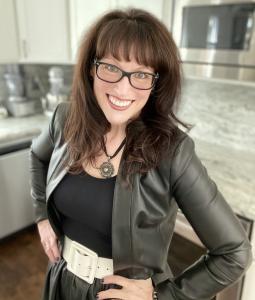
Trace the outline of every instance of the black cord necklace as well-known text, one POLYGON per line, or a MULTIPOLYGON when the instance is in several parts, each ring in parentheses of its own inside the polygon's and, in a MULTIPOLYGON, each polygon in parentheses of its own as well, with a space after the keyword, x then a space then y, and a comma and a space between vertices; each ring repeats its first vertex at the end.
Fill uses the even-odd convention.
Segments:
POLYGON ((124 145, 126 141, 126 136, 118 148, 112 156, 109 156, 107 153, 106 146, 105 148, 105 144, 103 141, 103 150, 105 154, 107 157, 107 161, 102 163, 99 168, 98 168, 102 177, 107 178, 111 177, 114 173, 114 167, 110 160, 116 156, 122 148, 124 145))

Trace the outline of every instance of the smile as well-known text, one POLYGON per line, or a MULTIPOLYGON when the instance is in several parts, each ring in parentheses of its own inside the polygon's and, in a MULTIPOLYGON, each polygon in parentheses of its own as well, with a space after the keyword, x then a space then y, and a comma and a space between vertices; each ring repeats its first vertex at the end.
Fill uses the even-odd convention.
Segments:
POLYGON ((125 110, 126 109, 131 105, 134 100, 121 99, 111 95, 107 95, 108 101, 110 105, 113 109, 121 110, 125 110))

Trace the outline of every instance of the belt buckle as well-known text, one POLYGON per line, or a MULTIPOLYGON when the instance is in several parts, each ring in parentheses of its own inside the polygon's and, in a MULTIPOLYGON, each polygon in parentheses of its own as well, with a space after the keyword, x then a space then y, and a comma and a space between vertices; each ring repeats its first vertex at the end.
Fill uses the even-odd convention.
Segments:
POLYGON ((98 257, 97 253, 87 248, 88 247, 83 246, 78 243, 74 241, 72 241, 69 254, 69 261, 67 264, 67 269, 73 273, 80 278, 86 281, 91 284, 93 283, 96 271, 98 261, 98 257), (77 273, 77 269, 75 267, 74 257, 76 253, 77 250, 79 254, 79 255, 88 256, 90 259, 90 265, 89 267, 90 271, 89 275, 85 276, 79 273, 77 273))

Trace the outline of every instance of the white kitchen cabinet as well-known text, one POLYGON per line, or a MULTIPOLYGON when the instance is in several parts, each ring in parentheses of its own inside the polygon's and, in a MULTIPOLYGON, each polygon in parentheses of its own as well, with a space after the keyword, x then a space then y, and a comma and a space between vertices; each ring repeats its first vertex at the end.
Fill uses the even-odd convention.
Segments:
POLYGON ((13 63, 18 62, 19 58, 19 49, 18 38, 16 18, 15 9, 15 5, 14 0, 0 0, 0 39, 1 43, 0 56, 0 63, 13 63))
POLYGON ((143 0, 138 1, 134 0, 95 0, 91 1, 79 0, 9 0, 11 1, 0 0, 0 34, 1 40, 0 63, 57 63, 75 63, 78 48, 82 35, 97 18, 105 12, 111 9, 118 8, 134 7, 145 9, 152 13, 162 20, 169 27, 170 15, 169 4, 172 0, 147 1, 143 0))
POLYGON ((103 0, 105 1, 99 0, 88 1, 80 0, 69 0, 70 18, 71 40, 72 57, 72 61, 75 62, 76 60, 77 50, 81 39, 84 33, 96 19, 98 17, 105 12, 110 9, 114 7, 115 1, 109 0, 103 0))
POLYGON ((68 0, 16 0, 16 4, 17 16, 19 31, 20 57, 20 62, 35 63, 63 63, 70 62, 71 57, 70 54, 70 30, 69 21, 68 0))
POLYGON ((4 146, 1 143, 0 150, 0 227, 0 239, 1 239, 22 229, 34 223, 34 212, 32 199, 30 193, 30 187, 29 180, 30 176, 29 169, 29 153, 31 141, 27 140, 22 141, 9 143, 10 144, 4 146))
POLYGON ((166 26, 169 29, 171 29, 172 17, 173 1, 175 0, 160 0, 154 1, 140 0, 139 1, 135 0, 115 0, 115 6, 118 8, 123 8, 132 7, 136 8, 143 9, 151 13, 161 20, 166 26))
POLYGON ((103 0, 105 1, 97 0, 90 1, 78 0, 69 0, 70 17, 71 37, 72 59, 74 63, 76 60, 77 50, 80 43, 82 37, 84 33, 95 20, 101 15, 108 10, 118 8, 123 8, 132 7, 144 9, 150 12, 160 19, 165 23, 168 28, 170 27, 171 15, 171 6, 172 0, 159 0, 155 1, 139 0, 103 0))
POLYGON ((116 0, 116 3, 117 7, 122 8, 132 7, 137 8, 143 9, 153 14, 157 17, 162 20, 163 14, 163 10, 164 0, 151 1, 145 0, 138 0, 140 1, 134 0, 116 0))

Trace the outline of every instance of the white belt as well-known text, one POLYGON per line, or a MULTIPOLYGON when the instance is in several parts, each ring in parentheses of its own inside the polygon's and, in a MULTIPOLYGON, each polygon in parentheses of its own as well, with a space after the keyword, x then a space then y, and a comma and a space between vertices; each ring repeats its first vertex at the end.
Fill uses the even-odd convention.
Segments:
POLYGON ((91 284, 93 283, 95 277, 98 278, 102 278, 107 275, 113 275, 113 260, 108 258, 98 257, 97 253, 86 247, 76 242, 71 240, 65 235, 64 241, 63 254, 62 254, 67 263, 67 269, 78 277, 86 281, 91 284))

